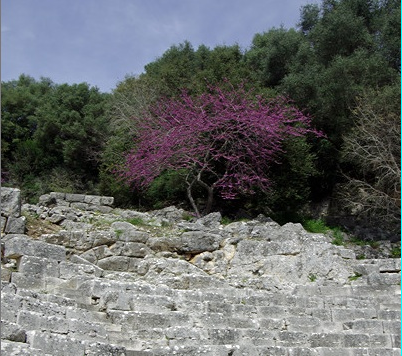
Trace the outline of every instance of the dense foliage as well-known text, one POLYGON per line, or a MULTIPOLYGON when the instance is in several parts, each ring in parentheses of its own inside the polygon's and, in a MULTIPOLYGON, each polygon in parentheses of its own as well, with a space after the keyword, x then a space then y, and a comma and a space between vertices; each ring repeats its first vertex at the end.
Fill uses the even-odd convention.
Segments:
MULTIPOLYGON (((295 29, 273 28, 255 35, 247 49, 243 50, 237 45, 194 48, 188 41, 172 46, 159 58, 145 66, 145 72, 137 77, 130 76, 118 84, 112 94, 104 94, 86 84, 58 85, 47 79, 36 80, 24 74, 18 80, 2 83, 2 182, 23 187, 26 197, 32 198, 47 190, 88 191, 114 195, 120 204, 159 207, 169 204, 186 204, 188 193, 185 179, 191 165, 187 162, 180 167, 155 163, 152 182, 133 191, 131 185, 117 178, 115 171, 125 164, 128 152, 133 157, 139 155, 146 125, 168 125, 165 130, 189 130, 189 126, 177 125, 155 109, 159 105, 182 105, 185 98, 181 96, 185 88, 187 102, 210 96, 210 85, 225 93, 242 83, 246 95, 250 89, 264 101, 286 97, 292 100, 292 106, 311 118, 311 126, 325 134, 323 138, 301 136, 284 140, 273 164, 271 158, 258 165, 258 177, 269 177, 270 189, 253 189, 255 195, 248 194, 245 186, 238 199, 223 204, 224 191, 214 199, 214 209, 235 211, 244 210, 256 212, 273 210, 287 220, 309 202, 336 196, 341 210, 359 203, 369 220, 392 230, 400 215, 400 175, 399 152, 400 134, 387 136, 387 132, 398 132, 400 111, 400 74, 401 64, 400 41, 400 2, 395 0, 322 0, 321 4, 307 4, 300 9, 300 21, 295 29), (396 162, 390 175, 382 165, 376 166, 376 162, 392 158, 396 162), (379 210, 374 207, 375 196, 381 196, 381 206, 390 208, 379 210), (357 195, 348 194, 352 190, 364 192, 364 202, 357 195), (370 154, 364 160, 366 148, 370 154)), ((215 133, 239 124, 233 119, 223 128, 212 120, 203 123, 205 129, 192 136, 194 140, 211 138, 215 133)), ((191 192, 194 200, 206 205, 209 197, 199 185, 191 192)), ((242 162, 246 161, 246 147, 240 144, 247 134, 238 132, 237 140, 242 162)), ((223 165, 218 174, 241 174, 234 165, 223 165)), ((213 180, 215 166, 203 180, 209 187, 220 179, 213 180)), ((222 107, 209 117, 221 118, 226 109, 222 107)), ((200 150, 197 164, 210 158, 202 155, 200 150)), ((198 141, 199 146, 211 151, 204 141, 198 141)), ((235 157, 236 150, 234 145, 227 157, 235 157)), ((174 159, 180 151, 168 151, 174 159)), ((287 103, 281 102, 281 111, 289 107, 287 103)), ((183 150, 188 142, 179 141, 183 150)), ((198 112, 187 112, 197 118, 198 112)), ((190 170, 192 179, 198 175, 190 170)), ((134 181, 137 173, 131 171, 134 181)), ((214 158, 216 167, 220 160, 214 158)))
POLYGON ((279 97, 268 102, 259 97, 255 97, 241 88, 224 91, 216 87, 210 87, 209 92, 192 98, 187 92, 183 92, 179 99, 164 99, 151 108, 151 115, 133 119, 138 132, 138 140, 136 146, 127 156, 120 173, 126 180, 140 188, 147 187, 165 171, 177 171, 182 173, 187 186, 187 194, 197 216, 201 216, 193 195, 193 187, 197 184, 206 190, 207 194, 205 213, 211 212, 215 190, 225 199, 233 199, 241 195, 246 196, 254 193, 255 188, 267 193, 271 185, 270 171, 273 164, 278 164, 279 153, 284 149, 283 142, 292 138, 305 136, 308 132, 320 135, 309 127, 310 119, 283 98, 279 97))

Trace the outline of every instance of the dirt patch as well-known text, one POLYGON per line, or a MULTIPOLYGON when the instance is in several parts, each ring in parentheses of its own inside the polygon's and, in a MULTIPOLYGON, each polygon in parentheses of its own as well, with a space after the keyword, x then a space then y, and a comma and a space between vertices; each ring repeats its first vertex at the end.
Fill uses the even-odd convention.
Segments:
POLYGON ((52 223, 30 214, 24 214, 27 220, 26 221, 26 234, 31 237, 36 239, 40 237, 41 235, 46 234, 52 234, 56 233, 62 229, 60 226, 52 223))

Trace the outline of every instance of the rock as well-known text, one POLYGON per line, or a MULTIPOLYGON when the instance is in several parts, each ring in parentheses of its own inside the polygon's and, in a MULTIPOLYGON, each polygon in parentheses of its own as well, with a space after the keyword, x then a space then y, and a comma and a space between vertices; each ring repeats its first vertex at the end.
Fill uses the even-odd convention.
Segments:
POLYGON ((1 215, 7 217, 15 217, 17 218, 21 216, 21 194, 20 190, 15 188, 1 187, 1 215))
POLYGON ((111 230, 115 232, 117 240, 127 242, 135 242, 146 243, 149 238, 149 234, 143 231, 139 231, 135 226, 127 222, 118 221, 111 224, 111 230))
POLYGON ((4 231, 7 234, 24 234, 26 231, 26 217, 24 216, 16 217, 12 216, 7 219, 7 222, 4 231))
POLYGON ((64 247, 50 244, 41 241, 37 241, 30 239, 27 235, 17 234, 11 234, 6 236, 5 243, 5 257, 8 258, 17 259, 23 256, 29 256, 42 257, 59 261, 64 261, 66 257, 66 251, 64 247))

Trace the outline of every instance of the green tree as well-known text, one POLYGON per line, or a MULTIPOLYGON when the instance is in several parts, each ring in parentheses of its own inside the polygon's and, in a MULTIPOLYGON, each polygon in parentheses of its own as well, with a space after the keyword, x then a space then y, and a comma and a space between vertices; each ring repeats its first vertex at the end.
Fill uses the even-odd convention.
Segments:
POLYGON ((98 89, 90 86, 86 83, 72 85, 64 84, 56 86, 45 102, 37 109, 38 126, 33 137, 37 141, 39 146, 47 157, 51 158, 51 166, 62 166, 80 176, 83 182, 95 182, 97 179, 100 157, 107 134, 107 119, 105 115, 105 101, 107 94, 100 93, 98 89))
POLYGON ((38 81, 31 77, 26 75, 21 75, 18 80, 6 82, 2 82, 1 99, 1 130, 2 128, 1 143, 2 173, 6 172, 10 172, 15 163, 13 157, 17 150, 23 151, 27 151, 27 145, 35 145, 32 141, 25 145, 24 142, 31 140, 38 125, 38 121, 36 115, 37 108, 42 104, 44 100, 54 88, 54 84, 47 78, 42 78, 38 81))
POLYGON ((290 65, 294 59, 303 41, 303 35, 293 29, 287 30, 282 27, 278 29, 274 28, 262 34, 256 34, 253 39, 251 49, 246 53, 245 58, 247 64, 254 74, 254 83, 259 83, 260 86, 267 87, 274 87, 281 83, 282 79, 289 73, 290 65))

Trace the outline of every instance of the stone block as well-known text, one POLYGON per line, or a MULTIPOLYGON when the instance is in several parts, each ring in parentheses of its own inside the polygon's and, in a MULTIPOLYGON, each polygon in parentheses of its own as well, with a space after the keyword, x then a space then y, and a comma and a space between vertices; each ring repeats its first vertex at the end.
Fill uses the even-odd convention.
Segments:
POLYGON ((70 262, 71 262, 75 264, 81 265, 81 264, 85 265, 89 265, 93 271, 94 276, 99 277, 103 276, 103 272, 104 272, 101 268, 92 263, 86 259, 78 255, 72 255, 70 258, 70 262))
POLYGON ((1 187, 1 215, 7 217, 21 217, 21 193, 19 189, 15 188, 1 187))
POLYGON ((149 234, 143 231, 139 231, 135 226, 127 222, 119 221, 111 224, 111 230, 116 234, 116 238, 120 241, 129 242, 135 242, 146 243, 149 238, 149 234))
MULTIPOLYGON (((130 355, 123 346, 111 345, 105 343, 97 342, 92 342, 90 343, 85 345, 85 356, 116 355, 121 355, 130 356, 130 355)), ((138 352, 138 356, 140 356, 142 352, 140 351, 133 351, 132 355, 131 356, 137 356, 137 352, 138 352)), ((144 352, 144 355, 150 356, 152 355, 148 352, 144 352)))
POLYGON ((327 348, 338 348, 343 346, 343 336, 342 334, 320 333, 314 333, 310 335, 309 340, 310 346, 314 348, 322 347, 327 348))
POLYGON ((85 347, 83 342, 74 338, 69 337, 64 335, 40 331, 27 331, 27 340, 29 344, 33 347, 42 350, 43 354, 58 355, 85 355, 85 347))
POLYGON ((18 319, 18 324, 27 330, 46 330, 51 332, 67 334, 69 330, 69 323, 65 318, 61 318, 57 316, 45 316, 40 313, 29 311, 23 310, 19 312, 18 319))
POLYGON ((22 273, 26 275, 38 275, 39 278, 52 277, 59 277, 59 268, 58 261, 56 260, 33 256, 22 256, 18 264, 18 272, 22 273))
POLYGON ((190 231, 188 232, 184 232, 177 240, 176 250, 177 250, 183 253, 192 253, 190 254, 200 253, 206 251, 216 251, 219 247, 220 243, 223 239, 222 235, 213 234, 200 231, 190 231))
POLYGON ((289 331, 311 332, 319 332, 320 330, 320 321, 318 318, 306 316, 291 316, 286 319, 287 329, 289 331))
POLYGON ((309 335, 305 333, 301 332, 280 331, 277 335, 277 345, 279 346, 294 347, 300 347, 309 346, 309 335))
POLYGON ((228 345, 226 344, 232 345, 237 343, 241 339, 241 335, 240 331, 236 329, 223 328, 221 329, 211 329, 208 331, 209 337, 209 342, 214 345, 228 345))
POLYGON ((5 320, 1 320, 1 335, 2 343, 4 339, 16 342, 20 342, 22 343, 26 342, 26 333, 25 329, 22 328, 22 326, 15 323, 9 322, 5 320))
POLYGON ((42 275, 38 274, 31 274, 33 275, 14 272, 13 272, 11 276, 11 282, 15 284, 18 288, 26 289, 39 290, 44 290, 46 286, 45 280, 44 279, 42 275))
POLYGON ((66 251, 64 247, 50 244, 41 241, 33 240, 27 236, 22 234, 11 234, 7 235, 7 239, 5 242, 5 258, 12 258, 16 259, 22 256, 29 256, 42 257, 59 261, 64 261, 66 257, 66 251))
POLYGON ((71 203, 72 202, 84 202, 85 199, 85 195, 81 194, 74 194, 66 193, 65 198, 66 201, 71 203))
POLYGON ((110 250, 114 255, 118 255, 132 257, 143 258, 149 254, 153 254, 153 251, 146 245, 142 243, 134 242, 124 242, 118 241, 117 243, 112 246, 111 246, 110 250))
POLYGON ((100 196, 92 195, 85 195, 84 199, 84 203, 90 204, 93 205, 102 205, 101 202, 101 198, 100 196))
POLYGON ((103 270, 97 266, 89 264, 79 264, 70 262, 66 262, 62 261, 59 266, 60 274, 59 278, 64 279, 70 279, 78 275, 90 276, 91 275, 95 277, 99 277, 103 274, 103 270))
POLYGON ((115 235, 112 231, 90 231, 89 233, 88 240, 93 242, 92 243, 92 247, 95 247, 99 246, 104 245, 110 246, 115 243, 117 239, 115 235))
POLYGON ((106 196, 101 196, 100 199, 100 204, 103 205, 109 206, 113 206, 114 202, 114 197, 106 196))
POLYGON ((127 271, 129 267, 130 259, 129 257, 123 256, 110 256, 112 257, 107 257, 98 261, 97 265, 104 270, 121 271, 127 271))
POLYGON ((342 346, 349 348, 370 347, 370 336, 366 334, 345 334, 344 337, 344 345, 342 346))

